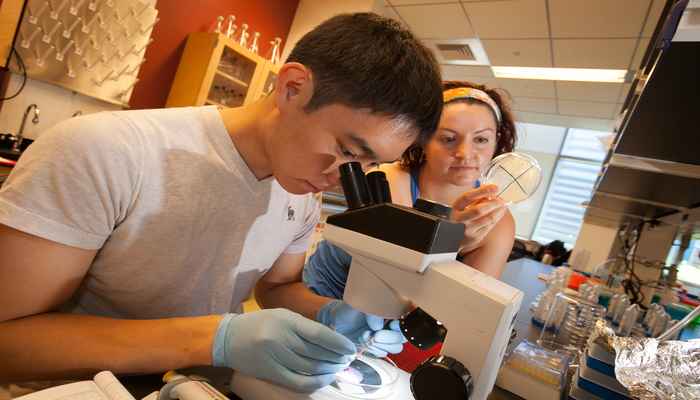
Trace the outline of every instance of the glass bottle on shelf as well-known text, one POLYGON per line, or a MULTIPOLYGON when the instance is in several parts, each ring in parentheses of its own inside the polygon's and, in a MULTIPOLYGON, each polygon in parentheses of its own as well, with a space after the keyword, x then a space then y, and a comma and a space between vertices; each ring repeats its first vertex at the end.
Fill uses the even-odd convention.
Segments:
POLYGON ((241 25, 241 29, 238 34, 237 37, 236 42, 240 44, 241 46, 246 47, 247 47, 247 39, 249 36, 249 32, 248 34, 247 30, 249 26, 245 23, 241 25))
POLYGON ((222 29, 224 28, 224 17, 220 15, 216 17, 216 20, 208 31, 209 32, 222 33, 222 29))
POLYGON ((258 41, 260 36, 260 32, 254 32, 253 36, 253 40, 248 48, 249 51, 255 54, 259 53, 258 45, 258 41))
POLYGON ((272 41, 270 42, 272 46, 268 51, 266 54, 265 59, 270 62, 276 64, 280 63, 279 62, 280 56, 280 47, 281 39, 277 37, 272 41))
POLYGON ((228 15, 227 20, 227 26, 226 31, 225 33, 227 37, 232 38, 235 33, 237 26, 233 23, 235 20, 235 16, 231 15, 228 15))

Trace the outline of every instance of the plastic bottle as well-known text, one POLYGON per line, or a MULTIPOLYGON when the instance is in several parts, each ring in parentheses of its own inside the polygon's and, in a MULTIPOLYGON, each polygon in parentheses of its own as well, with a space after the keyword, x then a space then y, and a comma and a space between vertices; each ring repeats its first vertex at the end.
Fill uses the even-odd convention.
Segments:
POLYGON ((630 336, 637 321, 641 312, 638 304, 633 304, 626 309, 619 325, 618 334, 620 336, 630 336))
POLYGON ((618 325, 621 321, 623 317, 625 311, 630 305, 630 300, 627 295, 623 295, 618 303, 614 312, 613 319, 613 324, 618 325))
POLYGON ((538 326, 543 327, 545 323, 551 307, 555 294, 549 290, 545 290, 541 295, 539 303, 534 315, 532 318, 533 323, 538 326))
POLYGON ((621 296, 621 294, 615 294, 611 299, 606 310, 606 314, 605 318, 608 319, 612 320, 613 318, 616 307, 620 300, 621 296))

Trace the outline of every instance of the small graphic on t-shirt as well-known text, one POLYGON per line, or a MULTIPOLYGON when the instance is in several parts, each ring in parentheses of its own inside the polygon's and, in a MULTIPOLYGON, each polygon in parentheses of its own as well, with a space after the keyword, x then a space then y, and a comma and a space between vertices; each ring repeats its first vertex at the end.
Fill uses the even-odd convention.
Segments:
POLYGON ((287 221, 294 221, 295 219, 295 212, 292 208, 292 206, 289 206, 288 209, 288 213, 287 211, 288 216, 287 221))

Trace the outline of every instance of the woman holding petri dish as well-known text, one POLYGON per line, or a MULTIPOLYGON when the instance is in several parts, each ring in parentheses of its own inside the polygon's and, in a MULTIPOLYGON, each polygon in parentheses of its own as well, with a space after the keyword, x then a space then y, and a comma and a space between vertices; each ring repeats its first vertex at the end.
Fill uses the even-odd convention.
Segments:
MULTIPOLYGON (((513 246, 515 234, 515 224, 504 200, 496 196, 500 189, 495 185, 479 186, 479 177, 494 157, 513 151, 517 140, 515 117, 509 103, 510 95, 502 89, 489 89, 484 85, 458 81, 445 81, 443 85, 444 107, 438 130, 432 140, 425 145, 408 149, 397 163, 380 166, 376 169, 385 172, 390 185, 393 203, 411 207, 418 197, 448 205, 453 208, 451 219, 466 224, 466 230, 457 256, 460 261, 495 278, 499 278, 513 246)), ((338 299, 342 298, 351 260, 351 256, 339 248, 324 240, 310 257, 303 271, 303 282, 316 294, 338 299)))

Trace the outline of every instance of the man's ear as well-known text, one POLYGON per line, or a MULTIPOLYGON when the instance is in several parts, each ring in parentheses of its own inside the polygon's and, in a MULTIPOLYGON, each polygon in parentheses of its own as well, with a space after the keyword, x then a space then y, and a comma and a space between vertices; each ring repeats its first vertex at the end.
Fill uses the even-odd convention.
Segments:
POLYGON ((307 103, 313 93, 312 79, 310 70, 305 66, 299 63, 286 63, 279 70, 276 81, 275 94, 275 100, 278 108, 282 110, 291 105, 301 108, 307 103))

